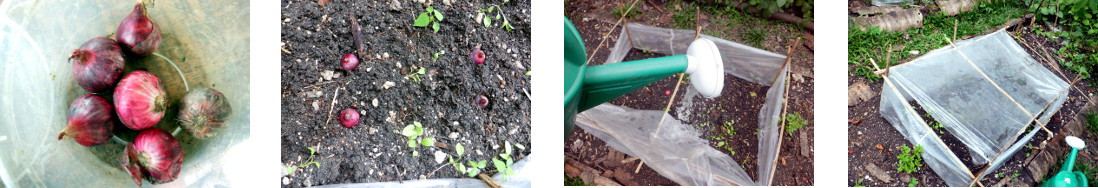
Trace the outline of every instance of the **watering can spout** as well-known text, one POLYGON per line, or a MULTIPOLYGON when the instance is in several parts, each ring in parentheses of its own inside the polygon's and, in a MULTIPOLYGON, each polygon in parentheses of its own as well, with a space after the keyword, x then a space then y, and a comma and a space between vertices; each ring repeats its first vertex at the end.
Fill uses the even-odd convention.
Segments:
POLYGON ((708 98, 718 97, 723 88, 724 79, 723 64, 720 54, 713 42, 707 39, 700 39, 693 42, 689 47, 686 54, 602 65, 588 67, 582 83, 583 88, 579 111, 588 109, 643 87, 677 73, 686 73, 690 75, 690 83, 699 93, 708 98))

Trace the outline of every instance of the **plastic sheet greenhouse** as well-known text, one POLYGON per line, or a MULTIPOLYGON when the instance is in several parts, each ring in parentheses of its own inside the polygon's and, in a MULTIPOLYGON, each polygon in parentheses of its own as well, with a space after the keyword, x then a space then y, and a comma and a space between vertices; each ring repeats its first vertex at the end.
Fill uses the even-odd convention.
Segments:
POLYGON ((934 50, 907 63, 891 67, 885 74, 881 93, 880 114, 913 145, 921 145, 924 149, 922 156, 926 164, 950 186, 969 186, 1000 167, 1019 149, 1042 130, 1068 97, 1069 84, 1055 75, 1027 54, 1004 29, 990 34, 976 37, 934 50), (975 172, 967 168, 942 140, 913 107, 916 102, 949 132, 943 134, 951 134, 959 139, 969 151, 972 163, 982 166, 975 172))

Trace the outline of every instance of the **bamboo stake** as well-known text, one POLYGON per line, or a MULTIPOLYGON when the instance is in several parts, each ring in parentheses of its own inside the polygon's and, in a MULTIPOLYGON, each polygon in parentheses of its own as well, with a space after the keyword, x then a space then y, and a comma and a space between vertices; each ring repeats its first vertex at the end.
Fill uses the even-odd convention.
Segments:
MULTIPOLYGON (((784 135, 785 118, 788 104, 789 85, 792 85, 787 82, 785 84, 782 101, 783 105, 779 123, 779 136, 774 157, 775 157, 772 163, 774 167, 770 172, 769 179, 767 184, 768 186, 772 184, 774 175, 773 175, 776 171, 777 165, 777 161, 780 155, 782 139, 784 135)), ((785 63, 782 68, 791 66, 792 53, 799 45, 801 38, 798 38, 793 45, 788 49, 787 56, 785 63)), ((780 81, 786 82, 789 78, 780 81)), ((790 72, 786 71, 786 76, 790 72)), ((779 81, 778 79, 773 82, 779 81)))

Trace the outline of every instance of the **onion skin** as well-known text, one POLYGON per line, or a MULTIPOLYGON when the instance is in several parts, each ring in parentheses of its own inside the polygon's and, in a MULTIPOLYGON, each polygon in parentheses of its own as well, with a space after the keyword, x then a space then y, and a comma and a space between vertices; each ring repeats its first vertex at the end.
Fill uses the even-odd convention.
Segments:
POLYGON ((355 109, 351 108, 347 108, 341 111, 341 115, 339 117, 340 122, 344 127, 349 128, 356 126, 359 121, 359 115, 357 111, 355 109))
POLYGON ((134 10, 126 17, 122 21, 117 30, 116 37, 120 43, 132 53, 139 56, 147 56, 156 51, 161 41, 161 32, 159 27, 147 14, 143 4, 139 3, 134 6, 134 10))
POLYGON ((470 54, 470 59, 471 59, 477 64, 483 64, 483 63, 485 60, 485 53, 479 49, 474 49, 470 54))
POLYGON ((100 145, 109 141, 113 135, 113 130, 116 123, 113 108, 108 100, 100 96, 93 94, 87 94, 74 100, 69 109, 68 114, 68 124, 59 135, 58 140, 62 139, 66 136, 73 138, 78 144, 89 147, 100 145))
POLYGON ((158 128, 153 128, 142 131, 137 136, 132 144, 127 147, 126 154, 130 163, 128 167, 125 161, 122 166, 128 170, 133 166, 132 164, 135 160, 140 168, 136 173, 131 172, 131 175, 139 174, 135 177, 135 182, 139 175, 153 184, 160 184, 170 182, 177 178, 182 167, 183 151, 177 140, 168 132, 158 128))
POLYGON ((120 164, 127 173, 131 175, 133 181, 140 187, 145 176, 144 171, 137 160, 136 156, 138 156, 136 148, 133 144, 128 144, 125 148, 124 152, 120 157, 120 164))
POLYGON ((356 51, 359 57, 368 57, 366 53, 367 53, 367 47, 365 43, 365 36, 363 36, 364 29, 359 25, 357 19, 352 15, 349 14, 352 26, 351 30, 354 43, 356 47, 356 51))
POLYGON ((347 71, 351 71, 358 66, 359 61, 357 57, 353 54, 347 54, 345 55, 344 55, 341 61, 341 65, 343 69, 347 71))
POLYGON ((119 118, 126 127, 135 130, 143 130, 151 127, 158 123, 168 109, 167 94, 159 78, 149 72, 141 71, 133 71, 125 76, 118 84, 114 92, 114 103, 119 118))
POLYGON ((213 136, 225 127, 225 121, 231 114, 232 110, 230 104, 222 93, 216 90, 209 88, 198 88, 190 91, 183 96, 180 111, 177 117, 180 125, 189 133, 193 136, 200 139, 208 138, 213 136))
POLYGON ((125 64, 122 54, 122 50, 115 40, 104 37, 96 37, 82 44, 80 48, 73 51, 69 58, 70 62, 72 63, 74 78, 81 87, 90 92, 96 93, 107 92, 114 87, 121 75, 125 64))

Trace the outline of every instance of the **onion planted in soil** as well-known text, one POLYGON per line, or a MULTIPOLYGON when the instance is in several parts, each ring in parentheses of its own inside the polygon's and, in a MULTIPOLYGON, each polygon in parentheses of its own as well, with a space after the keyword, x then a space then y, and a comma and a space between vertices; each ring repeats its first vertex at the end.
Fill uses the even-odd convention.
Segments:
POLYGON ((209 88, 197 88, 186 93, 182 98, 181 107, 178 117, 180 126, 193 136, 202 139, 211 137, 224 128, 224 122, 231 114, 232 110, 229 103, 222 93, 216 90, 209 88))
POLYGON ((154 184, 160 184, 170 182, 176 179, 181 171, 183 156, 183 151, 177 140, 168 132, 158 128, 152 128, 143 131, 137 135, 133 143, 129 144, 121 158, 120 162, 123 167, 133 178, 136 184, 141 185, 140 179, 144 179, 154 184))
POLYGON ((347 108, 343 110, 342 110, 340 115, 339 118, 340 122, 344 127, 349 128, 356 126, 359 121, 359 115, 357 111, 353 108, 347 108))
POLYGON ((113 134, 113 129, 116 123, 114 111, 110 103, 103 97, 93 94, 87 94, 74 100, 69 109, 67 118, 68 124, 59 135, 58 140, 60 140, 67 136, 72 138, 81 145, 90 147, 100 145, 109 141, 113 134))
POLYGON ((353 54, 348 54, 344 55, 341 61, 341 65, 343 69, 347 71, 351 71, 355 68, 357 67, 359 62, 357 57, 353 54))
POLYGON ((81 87, 90 92, 96 93, 105 92, 114 87, 121 75, 125 64, 122 54, 122 50, 115 40, 104 37, 98 37, 90 40, 81 45, 79 49, 73 51, 69 58, 72 64, 74 78, 81 87))
POLYGON ((479 108, 484 109, 488 106, 489 101, 488 98, 482 95, 478 95, 474 102, 474 104, 478 106, 479 108))
POLYGON ((156 51, 161 41, 161 34, 159 26, 148 16, 144 5, 140 3, 134 5, 133 11, 126 17, 122 21, 117 30, 116 37, 129 51, 136 55, 143 56, 149 55, 156 51))
POLYGON ((483 64, 483 63, 485 60, 485 53, 479 49, 476 49, 472 51, 469 56, 476 64, 483 64))
POLYGON ((151 127, 158 123, 168 109, 167 94, 159 78, 149 72, 143 71, 133 71, 120 80, 114 92, 114 104, 118 113, 119 118, 126 127, 135 130, 143 130, 151 127))

